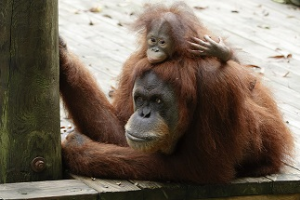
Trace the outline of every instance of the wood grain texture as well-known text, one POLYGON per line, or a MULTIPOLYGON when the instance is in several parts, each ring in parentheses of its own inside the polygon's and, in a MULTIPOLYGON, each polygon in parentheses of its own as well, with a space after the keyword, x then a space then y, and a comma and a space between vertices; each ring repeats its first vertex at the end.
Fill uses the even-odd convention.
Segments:
POLYGON ((0 9, 1 35, 0 39, 1 49, 0 60, 1 64, 0 73, 0 150, 0 183, 52 179, 57 179, 61 177, 61 157, 59 119, 59 97, 58 86, 59 82, 58 59, 58 44, 57 40, 58 30, 57 26, 58 20, 58 0, 37 1, 13 0, 5 0, 0 2, 0 9), (40 173, 33 172, 30 165, 31 161, 38 156, 45 158, 46 170, 40 173))
POLYGON ((100 179, 88 177, 79 176, 71 174, 71 177, 81 181, 90 187, 94 189, 99 192, 101 200, 108 200, 112 199, 117 200, 142 200, 143 198, 143 194, 140 188, 128 181, 124 180, 116 180, 100 179))
POLYGON ((0 199, 58 199, 62 199, 66 200, 70 199, 74 200, 75 199, 82 200, 80 199, 89 200, 97 200, 98 193, 94 190, 83 183, 77 180, 61 180, 57 181, 51 181, 29 182, 16 183, 8 184, 4 184, 0 185, 0 199))
MULTIPOLYGON (((299 194, 294 194, 292 195, 271 195, 265 196, 267 195, 251 196, 241 196, 237 197, 219 198, 214 198, 214 200, 299 200, 300 196, 299 194)), ((201 200, 199 199, 189 199, 192 200, 201 200)), ((203 200, 209 200, 207 199, 200 199, 203 200)))
POLYGON ((187 185, 183 184, 171 183, 167 183, 148 181, 139 181, 137 180, 133 181, 134 180, 130 181, 136 186, 140 188, 143 192, 144 200, 150 200, 155 199, 164 200, 175 199, 173 200, 180 199, 186 199, 188 196, 187 189, 187 185))

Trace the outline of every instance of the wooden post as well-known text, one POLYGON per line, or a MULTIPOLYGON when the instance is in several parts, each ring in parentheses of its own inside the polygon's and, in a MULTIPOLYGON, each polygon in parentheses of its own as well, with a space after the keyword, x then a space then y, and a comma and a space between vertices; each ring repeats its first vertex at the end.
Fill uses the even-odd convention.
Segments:
POLYGON ((59 105, 59 80, 58 43, 57 39, 58 31, 58 0, 31 1, 25 0, 1 0, 0 3, 0 183, 41 180, 56 179, 61 178, 61 159, 59 105))

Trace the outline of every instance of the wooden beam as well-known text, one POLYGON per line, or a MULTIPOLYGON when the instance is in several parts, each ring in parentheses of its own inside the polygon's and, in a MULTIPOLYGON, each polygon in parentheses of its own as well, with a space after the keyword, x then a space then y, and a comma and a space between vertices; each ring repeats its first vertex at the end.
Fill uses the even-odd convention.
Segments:
MULTIPOLYGON (((208 197, 201 192, 196 195, 195 193, 190 194, 186 189, 191 186, 176 184, 169 184, 146 181, 131 181, 135 183, 131 185, 129 181, 121 180, 93 179, 86 177, 77 177, 78 180, 39 181, 35 182, 26 182, 18 183, 0 184, 0 199, 15 200, 20 199, 37 200, 35 199, 60 200, 99 200, 97 199, 106 200, 146 200, 150 199, 169 200, 176 200, 180 199, 193 200, 207 200, 211 199, 218 200, 298 200, 300 197, 300 193, 286 194, 280 194, 242 195, 242 190, 240 195, 227 195, 223 197, 208 197)), ((211 185, 211 189, 215 188, 211 185)))
POLYGON ((56 179, 61 178, 61 157, 59 117, 59 96, 58 43, 57 39, 58 31, 58 0, 33 1, 21 0, 1 0, 0 5, 0 46, 1 50, 0 59, 0 159, 0 183, 40 180, 56 179))
POLYGON ((220 198, 216 198, 210 199, 212 198, 206 199, 192 199, 195 200, 228 200, 299 200, 300 196, 300 194, 293 194, 289 195, 268 195, 250 196, 238 196, 234 197, 220 198))
POLYGON ((80 181, 76 180, 61 180, 57 181, 46 181, 30 182, 14 183, 4 184, 0 184, 0 199, 48 199, 46 200, 53 199, 57 200, 62 199, 66 200, 70 199, 75 200, 75 199, 82 200, 82 199, 87 200, 97 200, 98 192, 91 188, 86 185, 80 181))
POLYGON ((226 199, 227 198, 242 196, 243 197, 266 196, 270 197, 280 195, 288 197, 295 197, 290 194, 298 194, 297 197, 300 197, 300 178, 299 171, 295 170, 296 174, 275 174, 271 176, 252 178, 251 177, 236 179, 228 184, 206 184, 202 185, 186 184, 170 183, 135 180, 119 180, 95 178, 81 176, 70 174, 70 176, 84 183, 99 192, 101 199, 125 199, 132 200, 155 199, 166 200, 189 199, 194 200, 199 199, 222 198, 226 199))
POLYGON ((140 188, 133 184, 129 181, 126 180, 100 179, 73 175, 70 176, 84 183, 90 187, 96 190, 100 195, 100 199, 103 200, 143 200, 144 196, 143 192, 140 188))

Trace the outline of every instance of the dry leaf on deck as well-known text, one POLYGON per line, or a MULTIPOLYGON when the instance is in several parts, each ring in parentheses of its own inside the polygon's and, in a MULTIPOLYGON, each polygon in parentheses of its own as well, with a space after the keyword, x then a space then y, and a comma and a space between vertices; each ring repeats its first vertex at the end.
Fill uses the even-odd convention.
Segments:
POLYGON ((102 11, 102 8, 99 6, 95 6, 97 7, 93 7, 89 9, 89 11, 94 13, 98 13, 102 11))
POLYGON ((257 68, 257 69, 261 69, 262 68, 256 65, 246 65, 246 67, 257 68))
POLYGON ((269 58, 280 59, 285 58, 283 59, 288 59, 292 58, 292 54, 288 54, 284 55, 285 54, 281 54, 279 55, 269 56, 269 58))
POLYGON ((105 14, 102 16, 108 18, 112 19, 112 16, 108 15, 109 14, 105 14))
POLYGON ((269 12, 265 10, 263 10, 262 13, 264 16, 269 16, 269 12))
POLYGON ((288 14, 287 18, 295 18, 295 16, 289 15, 288 14))
POLYGON ((270 29, 270 26, 266 25, 258 25, 259 28, 268 29, 270 29))
POLYGON ((209 6, 204 7, 198 6, 194 6, 194 9, 201 10, 207 9, 208 7, 209 6))
POLYGON ((287 77, 287 76, 289 73, 289 71, 288 71, 281 77, 287 77))
POLYGON ((285 56, 283 55, 277 55, 273 56, 269 56, 269 58, 273 58, 278 59, 285 58, 285 56))

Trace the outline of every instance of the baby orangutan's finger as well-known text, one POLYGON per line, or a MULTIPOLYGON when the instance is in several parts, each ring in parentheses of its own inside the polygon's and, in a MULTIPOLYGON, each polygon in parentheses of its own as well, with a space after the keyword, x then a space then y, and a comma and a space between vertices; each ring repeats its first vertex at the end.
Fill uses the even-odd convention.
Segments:
POLYGON ((210 46, 209 42, 205 42, 205 41, 200 39, 196 37, 191 38, 198 44, 202 46, 209 47, 210 46))
POLYGON ((191 42, 188 41, 188 42, 190 45, 191 49, 196 50, 200 50, 204 51, 208 50, 208 48, 204 46, 202 46, 198 44, 191 42))
MULTIPOLYGON (((216 45, 219 43, 217 42, 212 39, 211 38, 210 36, 206 35, 205 34, 204 39, 210 43, 211 44, 216 45)), ((219 42, 220 42, 220 41, 219 40, 219 42)))
POLYGON ((204 51, 198 50, 188 50, 189 52, 197 56, 204 56, 208 54, 204 51))

